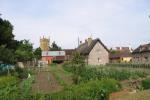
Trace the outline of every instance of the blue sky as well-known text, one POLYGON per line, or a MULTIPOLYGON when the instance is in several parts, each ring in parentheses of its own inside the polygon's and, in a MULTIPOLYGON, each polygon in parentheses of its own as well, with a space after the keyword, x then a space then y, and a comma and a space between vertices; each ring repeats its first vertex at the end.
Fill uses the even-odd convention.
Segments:
POLYGON ((138 45, 150 42, 150 18, 147 17, 150 15, 150 0, 0 0, 0 13, 2 14, 1 18, 7 19, 13 24, 14 28, 13 32, 18 40, 25 39, 29 39, 34 44, 34 48, 39 46, 39 38, 44 35, 51 38, 51 41, 55 41, 64 48, 73 48, 77 46, 77 41, 78 35, 82 41, 92 35, 93 38, 100 38, 105 45, 109 47, 122 46, 128 46, 129 44, 133 47, 136 48, 138 45))

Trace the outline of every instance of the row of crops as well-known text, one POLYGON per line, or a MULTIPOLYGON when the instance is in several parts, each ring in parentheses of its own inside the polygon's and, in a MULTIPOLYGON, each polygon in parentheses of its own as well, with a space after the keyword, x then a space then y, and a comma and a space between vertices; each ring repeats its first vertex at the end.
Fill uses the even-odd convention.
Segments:
POLYGON ((126 69, 109 68, 104 67, 99 67, 101 68, 86 68, 85 71, 84 70, 81 74, 81 81, 85 81, 99 79, 99 80, 104 79, 111 78, 119 81, 129 79, 134 79, 146 77, 148 75, 144 72, 140 71, 133 71, 126 69))
MULTIPOLYGON (((81 72, 83 73, 80 73, 81 78, 80 79, 81 82, 91 80, 99 79, 99 80, 101 79, 110 78, 120 81, 120 80, 133 79, 142 78, 147 76, 147 73, 143 71, 139 70, 132 70, 123 68, 123 69, 115 67, 105 66, 100 66, 94 67, 96 66, 92 67, 94 66, 85 66, 87 67, 83 69, 85 70, 81 72)), ((74 70, 72 66, 73 65, 68 64, 64 64, 64 67, 63 67, 66 71, 73 72, 74 70)))
POLYGON ((137 68, 143 68, 150 69, 150 63, 110 63, 108 64, 107 65, 107 66, 114 67, 124 67, 137 68))

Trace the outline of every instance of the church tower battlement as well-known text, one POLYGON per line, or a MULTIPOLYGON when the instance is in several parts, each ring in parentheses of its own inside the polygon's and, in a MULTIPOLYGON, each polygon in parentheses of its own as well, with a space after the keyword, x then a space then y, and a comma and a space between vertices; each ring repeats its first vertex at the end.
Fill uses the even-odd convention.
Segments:
POLYGON ((45 38, 44 35, 42 39, 40 36, 40 47, 42 51, 49 51, 49 50, 50 44, 49 46, 50 42, 50 38, 45 38))

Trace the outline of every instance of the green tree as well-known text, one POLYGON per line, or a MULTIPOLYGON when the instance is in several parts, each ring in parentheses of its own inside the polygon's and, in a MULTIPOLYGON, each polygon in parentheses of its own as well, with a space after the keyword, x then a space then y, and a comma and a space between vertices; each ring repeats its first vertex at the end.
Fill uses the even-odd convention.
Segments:
POLYGON ((55 42, 55 40, 52 44, 52 48, 49 49, 52 51, 56 51, 61 50, 61 47, 58 46, 55 42))
POLYGON ((26 61, 31 61, 33 58, 34 57, 33 52, 33 48, 32 43, 29 42, 29 40, 23 40, 21 41, 20 41, 19 45, 16 51, 15 52, 17 60, 17 61, 28 62, 26 61))
POLYGON ((37 59, 41 59, 41 55, 42 51, 40 47, 38 48, 36 48, 34 52, 34 57, 37 59))
POLYGON ((74 71, 74 75, 73 78, 75 84, 78 84, 80 80, 80 76, 83 71, 85 71, 85 61, 84 56, 80 55, 80 53, 79 52, 75 52, 73 55, 73 60, 72 58, 71 63, 74 71))
POLYGON ((13 31, 13 27, 9 21, 7 20, 3 20, 1 17, 0 19, 0 45, 6 45, 6 47, 9 47, 10 46, 12 41, 14 41, 14 36, 12 32, 13 31))
POLYGON ((6 47, 5 45, 1 45, 0 48, 0 61, 2 61, 4 63, 10 64, 14 64, 16 61, 15 56, 13 52, 14 51, 7 48, 6 47))

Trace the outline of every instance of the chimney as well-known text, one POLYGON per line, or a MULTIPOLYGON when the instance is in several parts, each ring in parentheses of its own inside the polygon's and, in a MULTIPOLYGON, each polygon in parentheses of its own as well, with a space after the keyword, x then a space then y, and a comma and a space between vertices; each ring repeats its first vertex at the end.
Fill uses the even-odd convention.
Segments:
POLYGON ((92 40, 91 36, 90 38, 87 39, 88 45, 89 46, 91 44, 92 40))
POLYGON ((85 43, 89 42, 87 41, 89 40, 85 39, 85 43))

